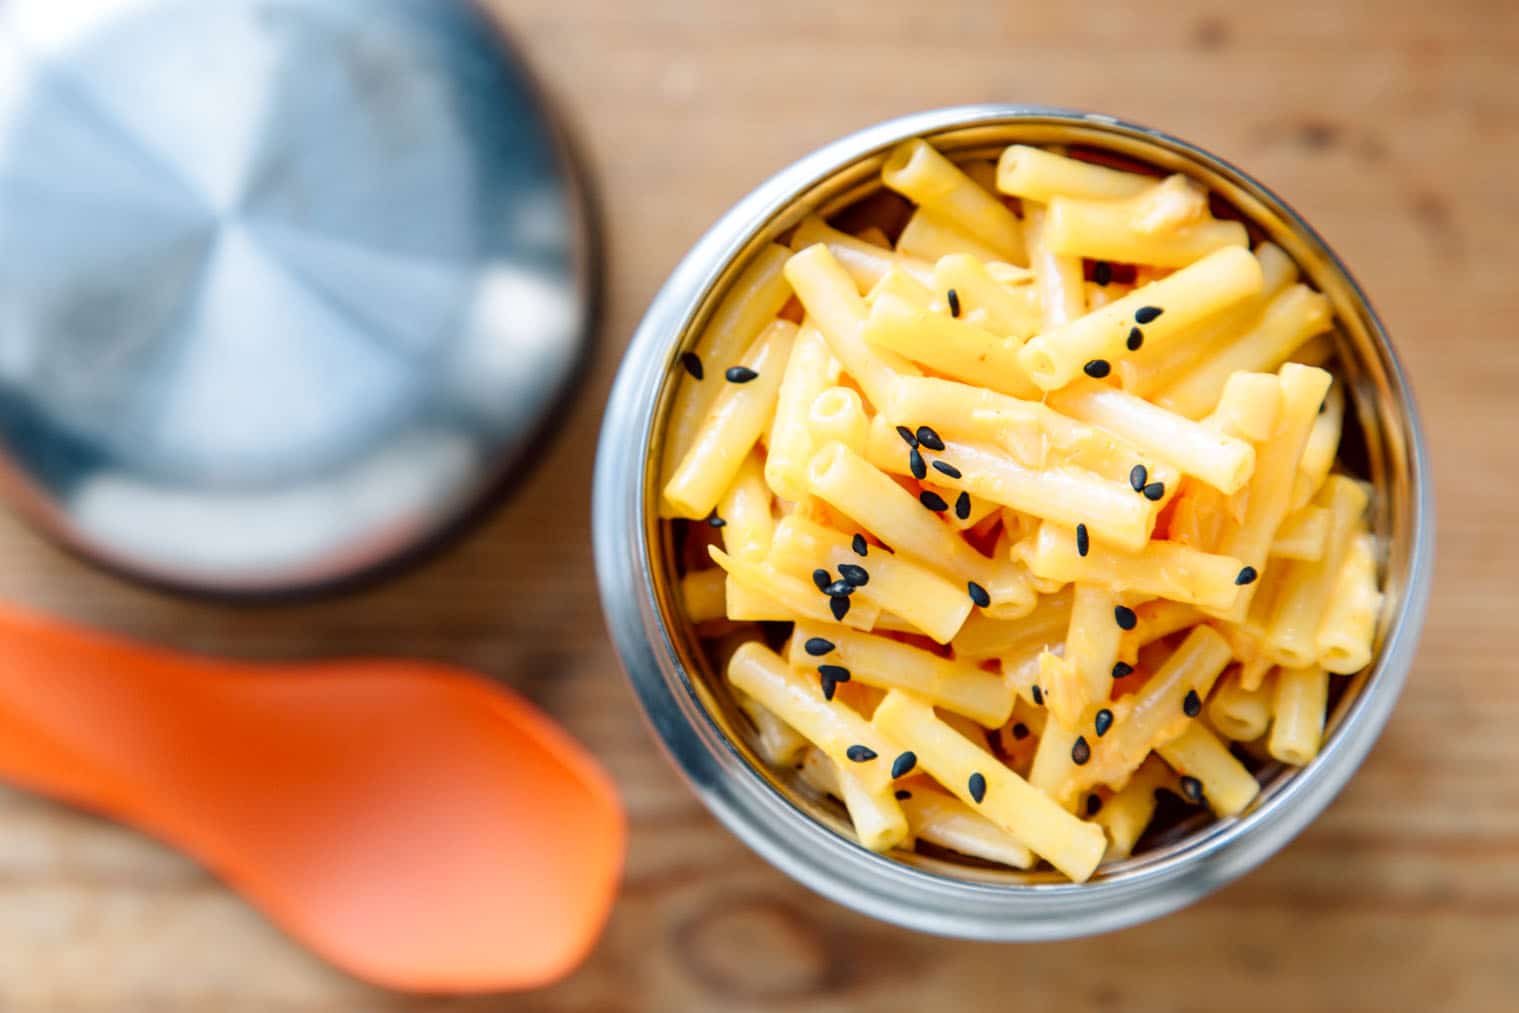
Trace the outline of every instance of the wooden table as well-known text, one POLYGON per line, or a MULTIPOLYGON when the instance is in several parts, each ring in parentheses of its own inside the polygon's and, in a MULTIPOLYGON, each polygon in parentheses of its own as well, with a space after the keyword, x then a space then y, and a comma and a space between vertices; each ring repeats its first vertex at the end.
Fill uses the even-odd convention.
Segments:
POLYGON ((90 571, 7 520, 0 524, 0 594, 165 644, 255 658, 373 652, 419 653, 497 673, 562 719, 608 765, 624 792, 634 826, 626 885, 604 940, 579 974, 541 995, 442 1002, 386 996, 347 979, 301 952, 196 866, 125 830, 21 795, 0 793, 0 1011, 461 1011, 1097 1009, 1514 1009, 1519 1002, 1519 733, 1519 669, 1514 661, 1519 543, 1504 527, 1519 496, 1519 427, 1514 164, 1519 158, 1519 20, 1510 1, 1297 0, 1251 5, 981 2, 493 0, 564 107, 600 184, 608 220, 609 308, 593 368, 549 458, 506 510, 431 564, 360 595, 298 608, 233 609, 163 598, 90 571), (1440 566, 1423 648, 1400 708, 1364 769, 1321 821, 1263 868, 1188 911, 1104 938, 1051 945, 993 946, 929 939, 869 921, 811 895, 756 858, 705 813, 651 741, 602 631, 587 535, 589 482, 599 413, 627 334, 677 257, 730 203, 775 170, 837 134, 910 109, 989 99, 1094 108, 1165 127, 1246 166, 1281 192, 1326 234, 1373 293, 1421 395, 1438 484, 1440 566))

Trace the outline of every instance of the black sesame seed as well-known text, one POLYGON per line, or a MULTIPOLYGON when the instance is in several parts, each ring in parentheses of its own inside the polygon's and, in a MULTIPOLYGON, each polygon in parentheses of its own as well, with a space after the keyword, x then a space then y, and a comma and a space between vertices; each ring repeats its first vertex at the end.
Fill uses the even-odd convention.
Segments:
POLYGON ((805 652, 813 657, 825 655, 835 650, 835 644, 831 641, 821 637, 812 637, 805 642, 804 647, 805 652))
POLYGON ((960 479, 963 475, 956 467, 942 460, 935 460, 932 465, 934 469, 952 479, 960 479))
POLYGON ((961 308, 957 291, 953 287, 947 290, 947 301, 952 317, 957 318, 960 316, 961 308))
POLYGON ((1031 688, 1031 695, 1033 700, 1036 705, 1040 706, 1044 706, 1044 697, 1040 685, 1034 684, 1031 688))
POLYGON ((985 796, 987 787, 985 777, 979 772, 973 772, 968 779, 968 787, 969 793, 974 801, 978 803, 982 802, 985 796))
POLYGON ((680 362, 689 375, 699 381, 704 379, 704 369, 700 357, 694 352, 687 351, 681 355, 680 362))
POLYGON ((895 779, 904 776, 915 768, 917 761, 915 753, 905 750, 894 759, 891 769, 891 777, 895 779))
POLYGON ((848 668, 839 665, 829 664, 818 665, 818 672, 824 678, 837 683, 847 682, 851 681, 851 674, 848 668))
POLYGON ((1105 735, 1107 731, 1111 728, 1114 718, 1113 712, 1107 708, 1102 708, 1095 714, 1094 724, 1095 733, 1099 738, 1105 735))
POLYGON ((1144 336, 1142 330, 1137 326, 1131 328, 1126 340, 1126 346, 1129 351, 1137 351, 1143 346, 1144 336))
POLYGON ((836 596, 830 597, 829 604, 831 613, 836 620, 842 622, 850 608, 850 600, 848 596, 836 596))
POLYGON ((854 587, 865 586, 869 581, 869 574, 863 567, 853 564, 839 564, 838 569, 841 577, 845 582, 854 587))
POLYGON ((1133 609, 1123 605, 1117 605, 1114 609, 1115 621, 1120 628, 1126 631, 1133 630, 1137 624, 1137 616, 1133 609))
POLYGON ((1148 480, 1148 473, 1146 467, 1142 464, 1136 464, 1131 469, 1129 476, 1129 481, 1131 486, 1135 492, 1142 492, 1148 480))
POLYGON ((905 789, 899 789, 894 792, 894 796, 898 801, 911 799, 912 795, 910 791, 905 789))
POLYGON ((1083 370, 1089 377, 1100 379, 1109 375, 1111 368, 1110 363, 1103 359, 1094 359, 1089 361, 1084 365, 1083 370))
POLYGON ((915 449, 918 447, 918 440, 909 427, 901 425, 895 427, 900 437, 911 447, 915 449))
POLYGON ((1149 482, 1143 487, 1142 494, 1150 501, 1158 501, 1165 495, 1165 487, 1163 482, 1149 482))
POLYGON ((725 377, 730 383, 740 384, 749 382, 758 377, 758 373, 749 367, 741 366, 734 366, 729 368, 725 372, 725 377))
POLYGON ((1100 796, 1095 793, 1090 793, 1087 797, 1085 805, 1085 812, 1087 817, 1092 817, 1098 814, 1102 807, 1102 800, 1100 796))
POLYGON ((1031 734, 1029 729, 1026 724, 1019 722, 1012 725, 1012 733, 1015 740, 1020 741, 1024 740, 1031 734))
POLYGON ((856 763, 863 762, 867 762, 876 758, 878 754, 864 745, 856 744, 848 747, 846 751, 846 755, 849 760, 856 763))
POLYGON ((921 445, 933 451, 945 451, 945 444, 937 432, 929 426, 920 426, 915 434, 921 445))
POLYGON ((967 492, 962 491, 958 496, 955 503, 954 511, 957 518, 961 520, 967 520, 971 513, 971 504, 969 496, 967 492))
POLYGON ((826 569, 819 568, 812 571, 812 579, 818 590, 826 593, 827 588, 832 581, 832 577, 826 569))
POLYGON ((1188 691, 1183 702, 1183 710, 1187 717, 1196 717, 1200 714, 1202 705, 1201 699, 1195 689, 1188 691))
POLYGON ((1110 263, 1106 261, 1101 260, 1094 262, 1093 269, 1093 281, 1100 286, 1105 287, 1111 283, 1112 279, 1112 268, 1110 263))
POLYGON ((1195 804, 1201 804, 1204 796, 1203 787, 1199 779, 1189 775, 1180 778, 1180 787, 1183 794, 1187 799, 1195 804))
POLYGON ((920 492, 919 499, 923 506, 932 511, 937 512, 942 512, 948 509, 948 505, 941 496, 930 490, 924 490, 920 492))
POLYGON ((1240 570, 1235 579, 1234 583, 1239 586, 1249 585, 1257 579, 1258 575, 1256 569, 1247 565, 1240 570))
POLYGON ((1088 531, 1084 523, 1079 523, 1075 530, 1077 551, 1079 556, 1084 557, 1088 556, 1090 545, 1088 531))
POLYGON ((831 597, 846 597, 854 592, 855 586, 843 579, 839 579, 832 582, 823 588, 823 592, 831 597))
POLYGON ((926 478, 927 470, 926 464, 919 449, 914 448, 909 451, 909 469, 913 477, 919 480, 926 478))
POLYGON ((863 534, 857 532, 853 537, 851 542, 852 550, 859 556, 863 557, 867 556, 868 550, 868 544, 863 534))
POLYGON ((974 581, 970 581, 967 585, 969 595, 974 604, 981 608, 985 608, 989 606, 991 602, 989 594, 983 587, 974 581))
POLYGON ((1114 664, 1112 671, 1112 675, 1114 679, 1126 677, 1131 674, 1134 670, 1133 666, 1123 661, 1119 661, 1114 664))
POLYGON ((1091 749, 1084 736, 1078 736, 1072 747, 1071 754, 1072 761, 1077 765, 1084 765, 1091 759, 1091 749))
POLYGON ((1135 321, 1140 324, 1148 324, 1162 315, 1163 311, 1160 307, 1146 306, 1140 308, 1135 312, 1134 317, 1135 321))
POLYGON ((821 690, 825 699, 829 701, 833 700, 836 692, 837 683, 826 676, 820 676, 820 682, 821 690))
POLYGON ((725 526, 727 522, 714 512, 707 517, 706 522, 708 526, 715 529, 719 529, 725 526))

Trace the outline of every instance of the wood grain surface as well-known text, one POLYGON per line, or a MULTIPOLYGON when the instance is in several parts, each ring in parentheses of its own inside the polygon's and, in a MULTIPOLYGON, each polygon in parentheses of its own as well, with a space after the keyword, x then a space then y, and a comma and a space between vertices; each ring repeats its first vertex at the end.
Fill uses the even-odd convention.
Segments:
POLYGON ((0 1011, 315 1011, 1058 1010, 1286 1009, 1495 1010, 1519 1008, 1519 673, 1512 637, 1519 600, 1519 543, 1506 528, 1519 498, 1519 341, 1515 222, 1519 212, 1519 8, 1510 0, 1283 0, 1270 4, 667 0, 492 0, 561 104, 600 186, 607 224, 609 305, 593 367, 556 443, 510 505, 440 558, 359 595, 298 607, 241 609, 166 598, 93 572, 0 517, 0 594, 156 642, 256 659, 387 651, 444 658, 495 673, 558 716, 603 759, 623 789, 634 829, 626 883, 606 936, 584 968, 560 986, 528 996, 433 1000, 386 995, 345 978, 303 953, 195 865, 132 833, 42 801, 0 791, 0 1011), (811 895, 753 856, 702 809, 651 741, 602 630, 587 535, 589 478, 600 410, 627 335, 677 257, 729 204, 778 168, 838 134, 905 111, 985 99, 1093 108, 1169 129, 1249 168, 1314 221, 1366 284, 1396 339, 1422 404, 1438 482, 1439 566, 1423 647, 1400 707, 1364 769, 1323 818, 1265 867, 1185 912, 1107 937, 1052 945, 994 946, 931 939, 872 922, 811 895))

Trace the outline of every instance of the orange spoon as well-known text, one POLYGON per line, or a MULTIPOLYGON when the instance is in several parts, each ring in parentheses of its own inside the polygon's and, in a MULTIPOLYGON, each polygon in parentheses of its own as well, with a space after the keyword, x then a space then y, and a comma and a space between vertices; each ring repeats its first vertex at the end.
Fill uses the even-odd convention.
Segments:
POLYGON ((540 986, 569 973, 587 953, 610 911, 625 847, 625 822, 609 778, 565 733, 520 698, 471 673, 425 662, 358 660, 306 664, 252 665, 179 655, 134 644, 0 606, 0 779, 104 813, 173 844, 203 862, 308 948, 360 978, 391 988, 422 992, 492 991, 540 986))

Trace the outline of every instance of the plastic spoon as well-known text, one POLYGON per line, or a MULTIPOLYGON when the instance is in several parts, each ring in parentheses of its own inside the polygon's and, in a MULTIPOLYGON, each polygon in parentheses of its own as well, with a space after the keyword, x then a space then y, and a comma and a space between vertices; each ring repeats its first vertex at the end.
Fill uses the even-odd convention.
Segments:
POLYGON ((305 946, 360 978, 391 988, 422 992, 493 991, 541 986, 567 973, 586 955, 608 916, 625 852, 625 821, 609 779, 577 744, 529 704, 477 675, 433 663, 366 659, 305 664, 254 665, 187 656, 135 644, 0 606, 0 777, 33 791, 99 811, 171 843, 204 863, 305 946))

